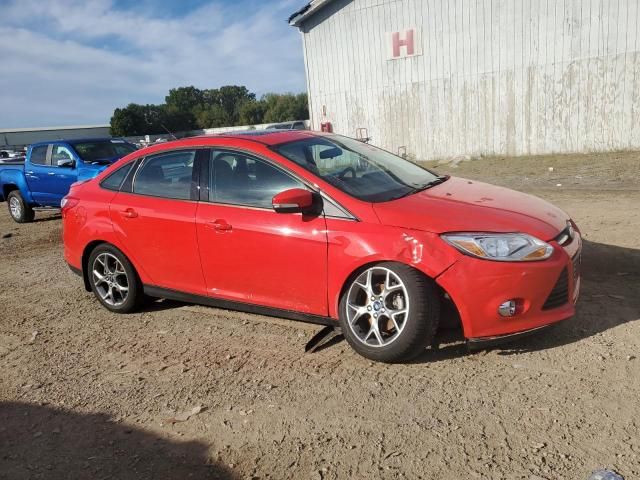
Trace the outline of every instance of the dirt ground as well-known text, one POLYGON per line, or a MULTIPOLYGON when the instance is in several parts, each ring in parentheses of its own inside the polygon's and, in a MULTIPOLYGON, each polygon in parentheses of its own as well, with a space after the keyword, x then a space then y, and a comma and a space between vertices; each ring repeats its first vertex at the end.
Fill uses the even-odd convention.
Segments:
POLYGON ((129 479, 237 478, 586 479, 595 468, 613 468, 630 480, 640 475, 640 154, 623 154, 512 159, 484 159, 437 166, 439 171, 505 185, 543 197, 570 212, 585 234, 583 288, 576 317, 534 337, 488 351, 468 353, 463 344, 447 338, 439 351, 428 350, 410 365, 377 365, 357 355, 343 342, 311 355, 302 353, 318 326, 171 302, 158 302, 137 315, 117 316, 100 307, 63 262, 59 216, 38 214, 35 224, 13 224, 3 204, 0 213, 0 235, 13 234, 0 243, 0 479, 53 478, 129 479))

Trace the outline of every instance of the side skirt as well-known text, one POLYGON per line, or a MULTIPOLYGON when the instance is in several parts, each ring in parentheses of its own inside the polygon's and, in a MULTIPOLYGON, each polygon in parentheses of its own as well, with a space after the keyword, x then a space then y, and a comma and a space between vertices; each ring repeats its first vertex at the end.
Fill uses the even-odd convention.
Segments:
POLYGON ((192 303, 197 304, 230 310, 300 321, 316 324, 330 326, 335 326, 339 323, 332 318, 311 314, 244 303, 191 294, 164 288, 150 285, 143 285, 144 293, 152 297, 163 298, 188 303, 192 303))

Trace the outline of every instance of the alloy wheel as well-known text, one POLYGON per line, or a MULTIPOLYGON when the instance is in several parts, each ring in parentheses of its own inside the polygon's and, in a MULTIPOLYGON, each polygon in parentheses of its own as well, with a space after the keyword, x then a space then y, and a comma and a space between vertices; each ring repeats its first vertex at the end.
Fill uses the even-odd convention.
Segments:
POLYGON ((11 214, 15 219, 19 219, 21 217, 22 211, 22 207, 19 199, 14 196, 10 198, 9 205, 11 213, 11 214))
POLYGON ((364 271, 354 280, 347 293, 346 312, 349 327, 357 339, 366 346, 373 347, 384 347, 395 341, 401 334, 407 322, 409 311, 409 298, 406 287, 398 275, 388 268, 374 266, 364 271))
POLYGON ((129 279, 122 263, 117 257, 110 253, 101 253, 95 259, 93 263, 92 270, 93 282, 97 293, 104 302, 112 306, 120 306, 126 301, 129 293, 129 279))

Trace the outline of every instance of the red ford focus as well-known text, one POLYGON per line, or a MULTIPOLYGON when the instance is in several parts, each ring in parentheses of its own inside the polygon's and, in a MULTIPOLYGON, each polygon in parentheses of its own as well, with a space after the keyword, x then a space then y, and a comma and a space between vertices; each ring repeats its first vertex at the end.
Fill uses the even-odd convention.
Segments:
POLYGON ((139 306, 143 294, 338 326, 354 349, 370 359, 393 362, 407 360, 421 352, 431 342, 445 310, 454 312, 468 341, 482 344, 530 332, 572 316, 578 295, 581 240, 577 227, 563 211, 537 198, 503 188, 452 177, 439 176, 383 150, 346 137, 300 131, 286 131, 193 138, 159 145, 135 152, 111 166, 95 179, 75 184, 63 202, 65 259, 74 271, 83 276, 85 285, 109 311, 127 313, 139 306))

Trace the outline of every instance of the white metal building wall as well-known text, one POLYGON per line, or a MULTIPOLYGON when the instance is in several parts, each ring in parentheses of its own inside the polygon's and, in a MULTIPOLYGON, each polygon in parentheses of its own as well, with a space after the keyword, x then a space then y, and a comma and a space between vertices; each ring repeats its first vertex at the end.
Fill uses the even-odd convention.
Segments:
POLYGON ((336 132, 354 136, 357 128, 367 127, 372 143, 396 152, 404 146, 409 156, 418 159, 448 158, 461 155, 500 154, 510 155, 639 149, 640 143, 640 0, 336 0, 301 24, 312 124, 318 130, 324 109, 336 132), (392 60, 387 60, 387 32, 404 31, 414 26, 419 30, 422 55, 392 60))

